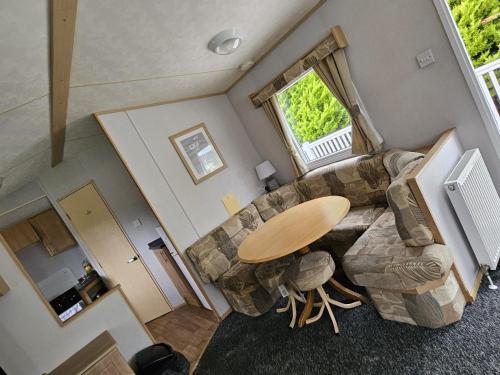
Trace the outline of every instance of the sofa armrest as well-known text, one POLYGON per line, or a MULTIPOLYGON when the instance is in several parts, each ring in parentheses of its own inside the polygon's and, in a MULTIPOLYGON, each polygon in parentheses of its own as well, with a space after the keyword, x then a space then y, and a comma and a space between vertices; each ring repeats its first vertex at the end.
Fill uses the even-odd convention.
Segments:
POLYGON ((425 286, 430 283, 434 285, 438 280, 446 278, 453 264, 453 260, 450 249, 444 245, 434 244, 423 247, 415 247, 411 248, 405 247, 402 242, 396 245, 401 247, 401 255, 367 254, 358 254, 351 257, 347 254, 344 258, 344 269, 349 278, 357 285, 372 288, 377 288, 402 292, 419 294, 419 291, 426 290, 425 286))

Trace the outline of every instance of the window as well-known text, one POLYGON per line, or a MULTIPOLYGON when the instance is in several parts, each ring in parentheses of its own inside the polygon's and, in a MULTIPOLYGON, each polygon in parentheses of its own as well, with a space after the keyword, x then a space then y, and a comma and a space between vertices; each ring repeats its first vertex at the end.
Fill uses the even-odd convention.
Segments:
POLYGON ((315 168, 351 156, 351 122, 348 112, 333 95, 314 70, 309 70, 297 80, 276 94, 276 103, 280 106, 282 121, 287 124, 286 129, 291 137, 298 153, 306 164, 311 168, 315 168))
POLYGON ((497 0, 433 0, 466 80, 499 156, 500 156, 500 61, 500 13, 497 0))

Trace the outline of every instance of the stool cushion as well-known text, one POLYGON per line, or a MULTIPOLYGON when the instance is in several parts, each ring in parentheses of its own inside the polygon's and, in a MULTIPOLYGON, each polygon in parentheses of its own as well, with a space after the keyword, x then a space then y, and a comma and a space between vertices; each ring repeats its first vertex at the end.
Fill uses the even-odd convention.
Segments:
POLYGON ((291 283, 297 288, 302 291, 308 291, 313 290, 326 283, 333 275, 335 269, 335 265, 333 259, 330 254, 324 251, 317 251, 315 252, 311 252, 297 258, 297 259, 287 271, 286 276, 290 283, 291 283))

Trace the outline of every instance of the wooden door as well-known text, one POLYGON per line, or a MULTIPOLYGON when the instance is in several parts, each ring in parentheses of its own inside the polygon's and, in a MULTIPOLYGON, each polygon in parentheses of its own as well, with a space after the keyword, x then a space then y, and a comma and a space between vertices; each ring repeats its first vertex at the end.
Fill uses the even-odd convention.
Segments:
POLYGON ((127 297, 143 322, 148 322, 171 311, 171 308, 139 257, 139 256, 110 211, 108 207, 95 188, 93 184, 88 184, 60 201, 61 206, 67 214, 72 223, 105 272, 107 276, 113 285, 120 284, 124 293, 127 297))
POLYGON ((158 249, 153 251, 164 269, 167 273, 181 295, 189 305, 201 307, 199 300, 192 288, 187 281, 179 268, 170 254, 166 248, 158 249))

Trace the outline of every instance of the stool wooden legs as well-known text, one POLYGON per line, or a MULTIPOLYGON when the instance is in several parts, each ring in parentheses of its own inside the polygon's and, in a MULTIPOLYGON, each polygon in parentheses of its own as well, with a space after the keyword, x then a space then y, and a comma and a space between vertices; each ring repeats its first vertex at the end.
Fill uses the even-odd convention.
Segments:
POLYGON ((339 335, 339 330, 338 325, 330 305, 333 305, 341 308, 350 309, 361 305, 361 301, 356 301, 352 303, 342 303, 331 298, 329 296, 325 291, 322 286, 321 286, 316 289, 318 292, 323 302, 320 305, 320 309, 317 315, 311 318, 305 320, 305 323, 308 324, 318 321, 322 316, 326 307, 326 311, 327 310, 333 325, 335 333, 339 335))
POLYGON ((335 290, 344 296, 352 300, 359 301, 363 303, 368 303, 368 299, 363 295, 356 292, 344 286, 337 281, 333 278, 332 277, 329 281, 330 284, 333 288, 335 290))
POLYGON ((291 307, 292 311, 292 319, 289 325, 290 328, 294 328, 296 320, 297 313, 296 306, 296 301, 303 302, 301 303, 306 303, 306 299, 305 301, 302 296, 295 291, 296 290, 291 287, 287 287, 288 293, 288 300, 287 305, 283 308, 279 308, 276 310, 278 313, 282 313, 288 311, 291 307))

